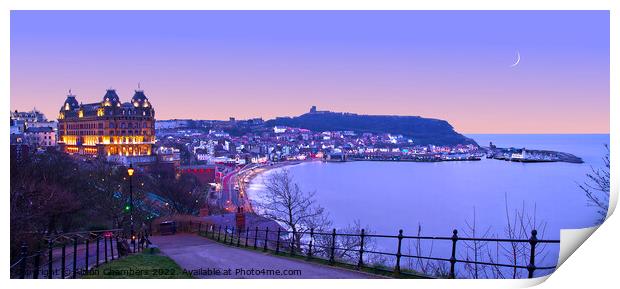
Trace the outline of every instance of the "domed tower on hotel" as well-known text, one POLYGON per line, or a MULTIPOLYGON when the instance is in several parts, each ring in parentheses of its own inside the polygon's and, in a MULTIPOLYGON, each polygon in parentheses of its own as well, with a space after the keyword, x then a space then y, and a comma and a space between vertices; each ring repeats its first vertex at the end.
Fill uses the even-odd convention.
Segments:
POLYGON ((118 95, 114 89, 108 89, 100 102, 84 104, 78 102, 75 95, 70 92, 60 110, 58 118, 58 144, 65 153, 89 156, 105 157, 109 160, 120 163, 147 163, 154 160, 152 154, 155 141, 155 111, 143 90, 136 90, 130 102, 122 103, 118 95))

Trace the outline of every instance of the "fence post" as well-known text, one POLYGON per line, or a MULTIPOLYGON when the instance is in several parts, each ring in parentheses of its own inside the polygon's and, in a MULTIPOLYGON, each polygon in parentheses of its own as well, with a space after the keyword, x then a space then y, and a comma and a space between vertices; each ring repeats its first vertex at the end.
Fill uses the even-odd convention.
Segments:
POLYGON ((336 229, 334 228, 332 232, 332 239, 331 246, 330 250, 331 250, 329 262, 330 265, 333 265, 335 262, 335 251, 336 233, 336 229))
POLYGON ((237 231, 235 227, 231 227, 231 232, 230 237, 231 237, 229 245, 232 246, 234 241, 234 237, 235 231, 237 231))
POLYGON ((452 243, 452 248, 450 262, 450 271, 449 278, 455 279, 455 273, 456 253, 456 245, 458 238, 458 230, 454 229, 456 230, 453 230, 453 236, 451 237, 452 243))
POLYGON ((108 247, 107 239, 104 234, 103 240, 104 246, 104 263, 108 263, 108 252, 107 245, 108 247))
POLYGON ((61 279, 63 279, 65 278, 66 262, 66 245, 67 244, 63 243, 61 251, 61 279))
POLYGON ((266 227, 265 232, 265 238, 264 249, 262 249, 266 252, 268 248, 267 242, 268 244, 268 237, 269 227, 266 227))
POLYGON ((241 233, 241 229, 239 228, 237 228, 237 239, 238 237, 236 245, 238 247, 240 247, 240 241, 241 233))
POLYGON ((296 229, 297 228, 293 227, 292 232, 291 245, 290 252, 290 256, 294 256, 295 254, 295 245, 296 229))
POLYGON ((276 247, 275 254, 277 255, 279 253, 280 237, 281 229, 279 226, 278 228, 277 234, 276 239, 277 237, 276 242, 276 247))
POLYGON ((359 270, 364 266, 363 259, 364 247, 365 229, 361 229, 360 238, 360 243, 359 258, 357 266, 358 271, 359 270))
POLYGON ((537 230, 532 230, 531 233, 531 238, 529 239, 530 249, 530 261, 528 265, 527 266, 528 274, 528 278, 533 278, 533 274, 536 269, 535 262, 535 249, 537 242, 538 244, 537 234, 537 230))
POLYGON ((257 245, 258 231, 258 226, 256 226, 255 231, 254 242, 254 246, 253 247, 255 251, 257 249, 257 245))
POLYGON ((226 224, 225 228, 224 243, 225 245, 227 242, 227 238, 228 234, 227 230, 228 232, 228 227, 226 224))
POLYGON ((26 243, 24 242, 21 247, 20 250, 20 279, 25 279, 26 273, 26 261, 28 249, 26 243))
POLYGON ((220 241, 221 229, 221 225, 219 225, 218 228, 218 234, 217 241, 219 242, 220 241))
POLYGON ((100 237, 101 236, 97 235, 96 244, 96 265, 94 266, 98 267, 100 258, 100 237))
MULTIPOLYGON (((109 239, 110 247, 110 254, 111 260, 114 260, 115 259, 114 256, 113 239, 111 235, 109 239)), ((135 252, 135 242, 134 244, 134 254, 135 252)), ((118 250, 118 247, 117 248, 118 250)))
POLYGON ((311 228, 310 231, 310 240, 308 249, 308 253, 307 258, 308 260, 312 259, 312 250, 313 242, 314 232, 314 228, 311 228))
POLYGON ((40 265, 40 258, 41 252, 39 248, 35 254, 34 258, 33 280, 34 279, 38 279, 39 275, 40 265))
POLYGON ((77 245, 78 239, 76 235, 73 240, 73 255, 72 274, 72 278, 75 279, 76 279, 77 275, 77 245))
POLYGON ((53 271, 53 262, 52 264, 53 258, 53 242, 50 235, 50 239, 48 241, 48 279, 52 279, 53 271))
POLYGON ((86 245, 85 252, 85 273, 88 273, 89 265, 89 241, 88 236, 85 242, 85 247, 86 245))
POLYGON ((394 271, 395 275, 398 276, 400 275, 401 267, 400 269, 401 254, 401 250, 403 235, 403 230, 401 229, 399 230, 398 239, 398 243, 396 257, 396 265, 394 271))
POLYGON ((249 230, 250 231, 249 227, 247 227, 246 229, 245 244, 246 249, 248 246, 249 230))

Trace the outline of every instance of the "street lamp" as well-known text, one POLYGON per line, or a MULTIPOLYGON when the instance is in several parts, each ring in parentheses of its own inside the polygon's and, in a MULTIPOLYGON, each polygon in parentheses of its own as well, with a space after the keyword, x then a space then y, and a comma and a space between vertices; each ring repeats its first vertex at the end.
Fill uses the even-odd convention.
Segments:
POLYGON ((130 230, 131 242, 133 246, 135 252, 135 239, 134 228, 133 207, 133 194, 132 177, 135 171, 131 163, 127 171, 129 178, 129 188, 130 202, 129 206, 130 214, 130 230))

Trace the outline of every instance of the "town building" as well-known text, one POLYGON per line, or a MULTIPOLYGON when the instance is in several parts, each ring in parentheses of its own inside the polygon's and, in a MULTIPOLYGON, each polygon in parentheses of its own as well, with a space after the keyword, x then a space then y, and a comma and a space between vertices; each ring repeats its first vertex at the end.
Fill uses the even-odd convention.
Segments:
POLYGON ((33 108, 33 110, 32 111, 24 112, 20 112, 16 110, 11 112, 11 119, 14 120, 22 120, 27 123, 39 122, 43 122, 47 121, 47 120, 44 114, 33 108))
POLYGON ((13 135, 20 135, 24 133, 26 126, 25 121, 23 120, 10 119, 10 134, 13 135))
POLYGON ((222 173, 218 171, 218 166, 214 164, 207 165, 194 165, 180 166, 176 168, 176 173, 180 175, 181 174, 190 174, 195 176, 201 185, 207 185, 213 183, 221 182, 222 177, 222 173))
POLYGON ((132 164, 149 163, 155 161, 153 153, 153 147, 155 143, 155 112, 143 90, 136 90, 130 102, 122 102, 114 89, 108 89, 101 101, 87 104, 78 103, 75 95, 70 92, 59 111, 58 120, 58 143, 62 151, 71 154, 96 157, 105 157, 110 161, 123 164, 132 164))
POLYGON ((57 121, 48 121, 43 113, 42 113, 35 108, 33 110, 25 112, 16 111, 11 111, 10 116, 10 124, 11 144, 20 144, 32 146, 34 149, 38 148, 54 146, 56 145, 57 126, 57 121))
POLYGON ((33 147, 38 148, 44 148, 56 146, 56 131, 51 127, 47 127, 29 127, 25 130, 24 135, 24 143, 33 147))
POLYGON ((195 126, 194 121, 189 119, 174 119, 172 120, 165 120, 157 121, 155 124, 155 128, 159 130, 160 129, 169 129, 188 128, 194 126, 195 126))
POLYGON ((179 167, 181 159, 180 154, 180 150, 173 147, 171 147, 159 146, 155 151, 158 160, 160 164, 171 164, 173 169, 179 167))

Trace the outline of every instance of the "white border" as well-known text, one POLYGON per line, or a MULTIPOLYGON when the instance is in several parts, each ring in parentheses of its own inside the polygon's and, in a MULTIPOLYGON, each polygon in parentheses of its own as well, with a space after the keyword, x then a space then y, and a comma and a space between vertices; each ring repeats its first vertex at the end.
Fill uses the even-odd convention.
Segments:
MULTIPOLYGON (((450 0, 428 1, 424 3, 407 2, 402 0, 344 0, 340 1, 332 0, 295 1, 277 0, 259 0, 209 1, 187 0, 164 1, 160 0, 110 0, 106 1, 92 0, 2 0, 0 4, 2 11, 0 15, 0 90, 3 112, 7 120, 10 106, 10 10, 183 10, 187 9, 206 10, 396 10, 611 10, 611 79, 617 81, 611 81, 610 117, 611 147, 615 147, 619 142, 617 110, 619 106, 619 59, 620 19, 618 11, 619 1, 611 0, 531 0, 509 1, 487 0, 450 0)), ((441 288, 458 286, 464 288, 502 288, 532 286, 544 280, 532 280, 330 280, 309 280, 301 282, 297 280, 136 280, 123 281, 119 280, 102 280, 91 282, 83 280, 67 281, 28 280, 24 281, 10 280, 11 285, 51 286, 101 288, 108 288, 112 285, 136 286, 154 288, 165 288, 190 285, 201 286, 227 286, 309 288, 326 285, 331 286, 351 286, 357 288, 369 288, 380 286, 419 286, 441 288)), ((615 260, 620 260, 620 252, 617 247, 619 236, 619 221, 617 216, 607 220, 596 233, 559 268, 541 287, 546 288, 559 288, 578 287, 603 288, 616 287, 617 265, 615 260)), ((0 162, 4 164, 0 173, 3 179, 5 198, 8 205, 9 177, 9 133, 0 134, 2 150, 0 162)), ((8 257, 9 237, 7 233, 0 243, 0 247, 5 249, 0 252, 6 266, 0 266, 3 278, 8 278, 8 257)), ((618 195, 618 175, 612 170, 612 192, 610 213, 614 210, 618 195)), ((6 204, 2 210, 2 222, 0 232, 9 232, 9 210, 6 204)), ((617 154, 611 154, 613 167, 619 163, 617 154)), ((1 122, 3 131, 8 132, 8 122, 1 122)), ((562 232, 562 242, 565 242, 565 236, 575 232, 562 232)), ((572 237, 581 243, 584 237, 581 231, 581 237, 572 237)))

